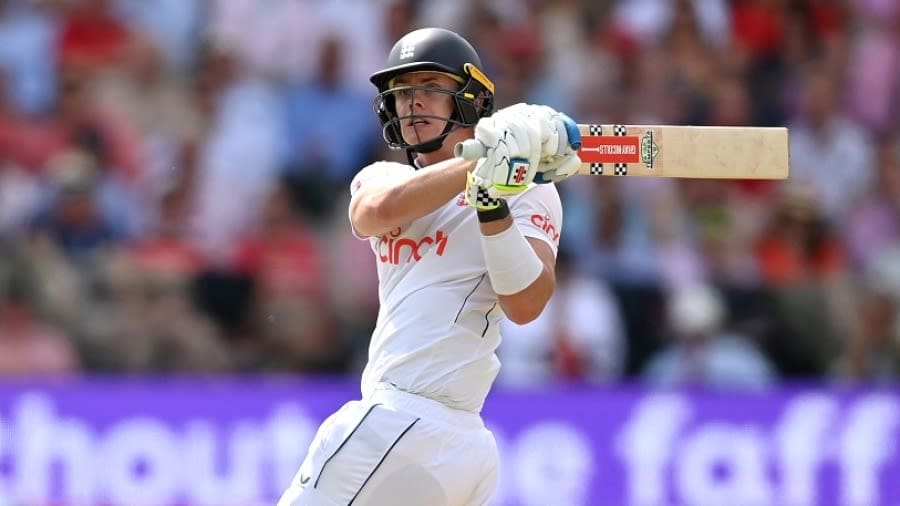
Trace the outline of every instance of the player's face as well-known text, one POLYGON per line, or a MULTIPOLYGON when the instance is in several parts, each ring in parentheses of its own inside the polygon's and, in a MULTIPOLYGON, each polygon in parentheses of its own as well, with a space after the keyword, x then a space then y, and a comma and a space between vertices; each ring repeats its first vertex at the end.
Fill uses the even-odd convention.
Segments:
POLYGON ((399 88, 394 94, 396 111, 401 120, 401 132, 405 141, 410 144, 416 144, 427 141, 440 135, 448 122, 440 118, 449 118, 453 111, 453 96, 447 91, 456 91, 460 85, 450 76, 441 72, 409 72, 398 77, 393 84, 393 88, 399 88))

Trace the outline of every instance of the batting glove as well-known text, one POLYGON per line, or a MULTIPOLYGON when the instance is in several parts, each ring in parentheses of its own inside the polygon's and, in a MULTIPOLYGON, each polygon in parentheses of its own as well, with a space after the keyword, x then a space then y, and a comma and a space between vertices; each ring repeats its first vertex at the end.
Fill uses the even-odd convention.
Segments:
POLYGON ((502 116, 493 116, 481 119, 475 127, 475 139, 485 147, 485 154, 477 163, 473 172, 475 183, 485 189, 491 197, 496 198, 518 194, 525 190, 532 181, 541 158, 540 130, 528 116, 510 113, 502 116))
POLYGON ((541 160, 535 172, 533 181, 537 183, 546 183, 562 181, 577 172, 582 162, 577 155, 577 151, 581 146, 581 135, 577 125, 573 120, 563 113, 559 112, 548 106, 519 103, 500 110, 494 115, 500 117, 511 116, 526 117, 540 129, 541 151, 541 160))

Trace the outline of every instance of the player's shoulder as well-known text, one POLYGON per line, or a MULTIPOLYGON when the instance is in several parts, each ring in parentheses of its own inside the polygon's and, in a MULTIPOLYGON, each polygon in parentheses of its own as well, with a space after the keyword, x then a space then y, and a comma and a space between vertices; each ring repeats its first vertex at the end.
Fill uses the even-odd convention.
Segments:
POLYGON ((357 176, 365 174, 380 173, 384 173, 409 172, 415 170, 412 166, 402 163, 393 161, 380 160, 371 163, 363 167, 357 172, 357 176))
POLYGON ((411 172, 415 170, 412 166, 398 162, 381 160, 369 164, 363 167, 356 173, 351 181, 351 193, 355 193, 365 182, 378 179, 388 178, 394 175, 411 172))

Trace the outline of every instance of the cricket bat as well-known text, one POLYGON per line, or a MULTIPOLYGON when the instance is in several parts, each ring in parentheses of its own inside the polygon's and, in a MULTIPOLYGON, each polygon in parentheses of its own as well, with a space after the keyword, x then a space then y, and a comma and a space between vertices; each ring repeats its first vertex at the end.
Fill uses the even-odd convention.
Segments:
MULTIPOLYGON (((645 176, 711 179, 786 179, 789 174, 788 128, 782 127, 746 127, 580 124, 579 128, 583 143, 577 153, 583 164, 578 172, 582 175, 645 176)), ((455 149, 456 155, 471 160, 483 157, 484 146, 473 139, 458 144, 455 149)))

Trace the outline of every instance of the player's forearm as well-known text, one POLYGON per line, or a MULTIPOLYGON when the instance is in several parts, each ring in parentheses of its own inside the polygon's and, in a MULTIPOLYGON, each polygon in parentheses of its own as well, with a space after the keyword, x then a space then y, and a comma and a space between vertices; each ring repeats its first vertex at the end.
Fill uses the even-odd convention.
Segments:
POLYGON ((472 169, 474 163, 456 157, 415 171, 408 178, 385 186, 367 189, 359 194, 351 204, 351 215, 356 231, 365 236, 376 236, 435 211, 464 190, 467 172, 472 169))
POLYGON ((554 274, 545 266, 539 277, 523 291, 510 295, 499 295, 499 304, 510 321, 522 325, 526 324, 536 319, 542 312, 554 291, 554 274))
MULTIPOLYGON (((553 293, 555 286, 554 266, 555 262, 552 252, 547 245, 533 238, 523 238, 527 244, 523 244, 521 251, 512 255, 521 260, 527 255, 535 257, 533 259, 540 267, 536 278, 530 278, 526 268, 521 272, 499 272, 496 265, 490 266, 494 262, 488 261, 489 275, 498 290, 498 302, 506 315, 513 323, 524 324, 531 322, 540 315, 553 293), (499 293, 509 291, 503 288, 510 283, 509 275, 527 277, 522 280, 523 287, 511 293, 499 293), (506 282, 499 277, 507 278, 506 282)), ((482 236, 496 237, 507 232, 512 232, 511 228, 516 227, 511 216, 502 219, 480 223, 482 236)), ((509 243, 511 248, 515 248, 514 242, 509 238, 504 240, 509 243)))

